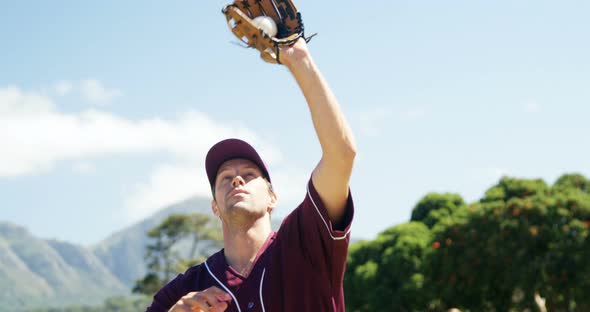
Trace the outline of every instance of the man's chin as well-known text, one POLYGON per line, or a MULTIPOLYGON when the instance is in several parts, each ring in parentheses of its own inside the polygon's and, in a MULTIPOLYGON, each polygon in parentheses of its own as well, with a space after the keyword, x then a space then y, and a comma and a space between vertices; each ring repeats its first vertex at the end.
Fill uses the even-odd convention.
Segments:
POLYGON ((233 216, 243 218, 245 218, 243 217, 255 219, 260 217, 264 215, 265 211, 261 210, 258 210, 252 207, 251 206, 241 202, 239 202, 228 208, 228 212, 233 216))

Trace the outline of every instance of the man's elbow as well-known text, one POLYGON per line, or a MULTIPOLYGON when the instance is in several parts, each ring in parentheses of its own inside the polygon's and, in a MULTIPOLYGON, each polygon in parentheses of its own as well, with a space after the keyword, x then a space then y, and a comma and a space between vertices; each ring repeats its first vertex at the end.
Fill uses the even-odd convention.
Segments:
POLYGON ((338 164, 341 166, 351 167, 354 162, 357 153, 356 146, 351 145, 341 147, 337 150, 335 150, 331 153, 324 153, 324 159, 332 163, 338 164))
POLYGON ((343 160, 344 160, 348 161, 352 163, 356 157, 357 152, 357 148, 356 144, 353 140, 349 140, 347 144, 345 144, 345 148, 343 148, 342 155, 343 160))
POLYGON ((353 164, 356 157, 357 151, 355 146, 350 147, 352 148, 345 150, 347 151, 343 152, 343 157, 342 155, 343 161, 353 164))
POLYGON ((353 164, 356 157, 357 151, 357 147, 354 139, 349 136, 343 136, 341 140, 332 140, 330 143, 323 146, 323 159, 328 161, 332 163, 345 164, 353 164))

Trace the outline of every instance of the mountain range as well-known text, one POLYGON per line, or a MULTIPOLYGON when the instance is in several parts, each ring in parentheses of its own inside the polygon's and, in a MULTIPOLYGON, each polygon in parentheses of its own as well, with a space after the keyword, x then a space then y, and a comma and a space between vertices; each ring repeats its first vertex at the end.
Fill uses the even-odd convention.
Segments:
MULTIPOLYGON (((200 198, 193 198, 159 210, 153 216, 113 234, 94 246, 87 247, 61 241, 43 239, 36 237, 23 227, 8 222, 0 222, 0 312, 15 312, 24 311, 34 307, 63 306, 75 304, 84 305, 93 305, 102 303, 108 297, 130 295, 135 280, 142 278, 146 272, 146 266, 144 261, 145 247, 150 241, 146 233, 171 214, 199 212, 210 216, 210 201, 200 198)), ((211 244, 202 244, 201 255, 206 256, 213 252, 211 244)))
MULTIPOLYGON (((66 242, 35 237, 24 227, 10 223, 0 221, 0 312, 20 312, 39 307, 61 307, 71 305, 99 305, 107 298, 115 296, 130 296, 135 281, 145 276, 147 270, 144 258, 146 247, 150 242, 147 232, 162 222, 167 216, 177 213, 200 213, 211 216, 210 201, 202 198, 192 198, 164 208, 153 215, 139 222, 111 235, 96 245, 87 247, 66 242)), ((222 246, 205 240, 197 245, 197 255, 206 257, 218 250, 222 246)), ((181 241, 175 246, 180 255, 188 254, 190 241, 181 241)), ((282 220, 273 216, 272 225, 273 229, 277 230, 282 220)))

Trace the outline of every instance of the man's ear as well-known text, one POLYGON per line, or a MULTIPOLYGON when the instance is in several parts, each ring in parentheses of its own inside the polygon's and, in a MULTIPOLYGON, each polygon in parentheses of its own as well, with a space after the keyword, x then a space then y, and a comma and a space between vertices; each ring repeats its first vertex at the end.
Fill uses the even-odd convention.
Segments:
POLYGON ((214 198, 212 201, 211 199, 211 207, 213 214, 217 217, 221 216, 220 215, 217 204, 214 198))
POLYGON ((271 192, 270 195, 269 203, 267 208, 267 212, 270 213, 276 208, 277 204, 277 197, 275 193, 273 192, 271 192))

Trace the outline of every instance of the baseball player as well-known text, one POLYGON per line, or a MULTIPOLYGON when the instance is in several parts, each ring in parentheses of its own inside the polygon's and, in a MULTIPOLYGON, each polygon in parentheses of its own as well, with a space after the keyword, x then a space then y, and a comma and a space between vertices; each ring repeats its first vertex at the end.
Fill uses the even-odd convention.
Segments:
MULTIPOLYGON (((277 203, 268 168, 252 145, 238 139, 226 139, 212 146, 206 157, 206 170, 213 196, 212 205, 213 214, 221 219, 224 244, 224 248, 200 264, 179 275, 156 293, 147 312, 230 311, 246 312, 263 311, 281 312, 324 311, 345 311, 343 283, 353 212, 353 202, 349 188, 349 182, 356 153, 354 138, 336 99, 310 55, 305 38, 301 36, 291 43, 278 46, 275 56, 277 62, 287 67, 304 94, 322 151, 322 155, 307 184, 304 198, 300 205, 285 218, 277 233, 271 230, 270 216, 277 203)), ((275 0, 280 7, 286 1, 275 0)))

